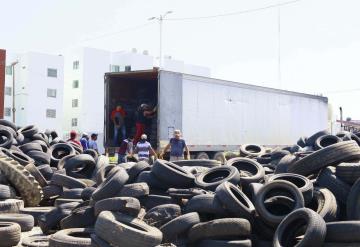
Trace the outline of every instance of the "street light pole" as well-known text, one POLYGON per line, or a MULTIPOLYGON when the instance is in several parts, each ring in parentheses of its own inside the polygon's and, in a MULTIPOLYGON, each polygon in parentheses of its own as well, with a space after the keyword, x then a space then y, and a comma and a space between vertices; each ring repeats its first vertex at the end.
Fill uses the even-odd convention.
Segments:
POLYGON ((12 87, 13 85, 12 90, 12 119, 13 123, 15 124, 15 110, 16 112, 15 105, 15 65, 18 64, 18 61, 16 61, 11 64, 12 72, 12 80, 13 78, 12 87))
POLYGON ((163 68, 162 67, 162 36, 162 29, 163 21, 167 15, 173 13, 173 11, 168 11, 158 17, 152 17, 147 20, 154 20, 154 19, 159 21, 159 69, 163 68))

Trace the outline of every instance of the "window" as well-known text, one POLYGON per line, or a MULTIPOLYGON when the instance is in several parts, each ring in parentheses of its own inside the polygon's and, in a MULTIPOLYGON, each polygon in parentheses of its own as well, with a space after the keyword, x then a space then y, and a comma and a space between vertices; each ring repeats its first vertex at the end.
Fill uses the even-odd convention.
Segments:
POLYGON ((12 94, 12 87, 5 87, 5 95, 11 96, 12 94))
POLYGON ((54 109, 46 109, 46 117, 49 118, 56 118, 56 110, 54 109))
POLYGON ((5 72, 6 70, 6 75, 12 75, 12 66, 6 66, 5 72))
POLYGON ((77 80, 73 80, 73 83, 72 87, 75 88, 79 88, 79 81, 77 80))
POLYGON ((71 121, 71 125, 72 127, 76 127, 78 123, 77 122, 78 119, 76 118, 72 118, 71 121))
POLYGON ((75 70, 79 69, 79 61, 74 61, 73 64, 73 70, 75 70))
POLYGON ((127 65, 126 67, 125 65, 125 71, 127 72, 131 71, 131 65, 127 65))
POLYGON ((78 99, 72 99, 72 107, 74 108, 78 107, 78 99))
POLYGON ((5 109, 4 115, 7 116, 11 116, 11 108, 9 107, 5 107, 4 111, 5 109))
POLYGON ((111 65, 111 72, 120 72, 120 66, 118 65, 111 65))
POLYGON ((51 97, 56 98, 56 91, 57 93, 56 89, 49 89, 48 87, 47 92, 47 97, 51 97))
POLYGON ((52 77, 57 78, 57 69, 49 68, 47 70, 47 75, 48 77, 52 77))

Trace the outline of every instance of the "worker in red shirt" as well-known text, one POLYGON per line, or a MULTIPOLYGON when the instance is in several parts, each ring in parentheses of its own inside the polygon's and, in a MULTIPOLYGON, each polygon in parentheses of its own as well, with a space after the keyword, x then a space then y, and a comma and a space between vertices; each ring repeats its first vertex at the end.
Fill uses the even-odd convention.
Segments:
POLYGON ((125 139, 126 139, 126 132, 125 119, 126 113, 124 109, 123 109, 121 105, 117 105, 115 109, 111 112, 111 119, 114 126, 114 146, 116 147, 120 145, 118 144, 122 142, 119 141, 119 131, 121 134, 121 141, 125 139))
POLYGON ((138 141, 139 141, 141 137, 145 132, 146 125, 148 125, 151 123, 151 119, 154 115, 157 110, 157 107, 154 107, 152 110, 149 105, 145 104, 141 104, 138 108, 137 112, 136 113, 136 123, 135 127, 136 131, 133 143, 135 147, 138 141))
POLYGON ((81 143, 75 138, 77 138, 77 134, 75 130, 72 130, 70 133, 70 139, 67 140, 67 142, 71 142, 80 146, 81 148, 81 143))

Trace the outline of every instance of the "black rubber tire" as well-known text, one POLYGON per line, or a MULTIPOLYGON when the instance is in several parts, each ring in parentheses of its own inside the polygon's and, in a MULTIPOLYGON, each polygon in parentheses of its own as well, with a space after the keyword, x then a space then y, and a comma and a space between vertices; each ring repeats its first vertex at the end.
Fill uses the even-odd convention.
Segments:
POLYGON ((17 246, 21 239, 21 228, 19 224, 12 222, 0 222, 0 237, 1 241, 0 246, 2 247, 6 247, 17 246))
POLYGON ((346 204, 349 192, 350 192, 351 186, 341 180, 335 176, 334 169, 330 167, 326 167, 328 168, 323 169, 319 175, 316 181, 319 186, 325 188, 329 189, 334 195, 338 201, 344 204, 346 204))
POLYGON ((321 216, 324 218, 325 222, 327 222, 336 221, 339 213, 338 211, 339 209, 336 198, 335 197, 333 193, 329 190, 325 188, 314 188, 314 196, 312 201, 307 207, 315 211, 321 216))
POLYGON ((24 202, 23 200, 13 199, 7 199, 5 200, 0 200, 0 213, 19 213, 20 209, 24 208, 24 202))
POLYGON ((250 199, 253 203, 256 197, 258 192, 263 185, 262 183, 253 183, 249 184, 248 194, 247 195, 249 199, 250 199))
POLYGON ((147 211, 143 218, 143 221, 150 225, 158 228, 170 221, 181 215, 181 209, 179 205, 175 204, 164 204, 154 207, 147 211))
POLYGON ((55 208, 56 207, 25 207, 27 208, 20 209, 20 213, 23 214, 25 214, 32 215, 34 219, 34 225, 38 225, 38 219, 40 216, 41 215, 49 212, 55 208))
POLYGON ((80 196, 81 196, 81 199, 85 201, 90 200, 93 193, 96 189, 95 187, 88 187, 84 189, 83 189, 80 196))
POLYGON ((161 160, 157 159, 151 169, 151 172, 158 178, 165 183, 170 189, 170 187, 179 188, 187 188, 193 186, 194 182, 194 175, 179 166, 174 164, 174 163, 163 160, 161 160))
POLYGON ((18 147, 23 151, 21 152, 28 153, 30 151, 38 151, 43 152, 41 145, 38 143, 33 142, 29 142, 29 143, 24 144, 18 147))
POLYGON ((336 167, 336 177, 349 184, 353 184, 359 177, 360 179, 360 163, 342 163, 337 166, 336 167))
POLYGON ((95 224, 96 218, 95 214, 94 213, 94 207, 88 206, 84 206, 82 207, 73 209, 70 215, 64 218, 60 221, 60 225, 61 229, 76 228, 80 228, 91 227, 95 224))
POLYGON ((122 188, 127 181, 129 177, 124 168, 118 167, 117 171, 109 176, 104 182, 99 185, 93 193, 92 195, 92 199, 96 201, 115 196, 122 188))
POLYGON ((128 170, 128 172, 129 178, 128 183, 133 183, 137 178, 140 173, 144 171, 148 171, 152 168, 151 167, 146 161, 139 161, 128 170))
POLYGON ((0 128, 0 138, 1 136, 0 141, 1 139, 0 147, 6 148, 10 148, 13 142, 14 138, 11 132, 8 130, 4 128, 0 128), (5 137, 6 139, 2 138, 5 137))
POLYGON ((96 216, 100 214, 103 211, 111 211, 118 212, 130 215, 135 217, 139 214, 140 208, 141 208, 140 203, 136 198, 128 197, 114 197, 110 198, 104 199, 95 203, 95 210, 94 212, 96 216))
POLYGON ((200 195, 192 197, 186 204, 185 208, 185 212, 188 213, 192 212, 196 212, 200 214, 208 214, 220 216, 225 216, 228 214, 223 208, 220 201, 212 194, 203 194, 205 195, 200 195))
POLYGON ((356 242, 360 243, 360 236, 359 234, 355 234, 353 233, 358 233, 360 230, 360 221, 356 220, 357 221, 341 221, 326 223, 326 229, 327 227, 325 242, 348 242, 346 243, 356 242))
POLYGON ((132 247, 152 247, 157 245, 162 242, 162 235, 161 231, 154 227, 148 225, 142 221, 136 218, 129 216, 117 213, 113 213, 108 211, 104 211, 99 215, 95 225, 95 231, 96 235, 103 239, 111 245, 116 246, 129 246, 130 242, 132 247))
POLYGON ((197 247, 251 247, 252 245, 252 241, 249 239, 245 239, 247 240, 204 240, 200 241, 197 245, 197 247))
POLYGON ((50 181, 54 173, 55 172, 51 169, 50 165, 46 164, 38 166, 37 167, 38 169, 42 174, 47 181, 50 181))
POLYGON ((307 176, 314 173, 323 168, 334 164, 338 164, 342 162, 360 159, 360 148, 355 141, 346 141, 337 143, 317 151, 297 161, 289 166, 288 171, 291 173, 296 173, 302 175, 307 176))
POLYGON ((28 236, 23 238, 22 241, 22 246, 27 247, 49 247, 49 236, 39 236, 33 235, 35 236, 28 236))
POLYGON ((168 186, 167 186, 163 183, 150 171, 142 171, 137 178, 136 183, 147 183, 150 189, 150 191, 155 189, 166 190, 168 189, 168 186))
POLYGON ((62 186, 69 189, 78 188, 85 188, 87 187, 86 184, 74 178, 64 175, 58 173, 54 173, 51 180, 51 183, 60 186, 62 186))
POLYGON ((33 163, 30 163, 25 166, 25 169, 34 177, 41 187, 44 187, 48 185, 48 183, 41 173, 33 163))
POLYGON ((347 198, 346 205, 346 211, 347 219, 350 220, 360 220, 360 214, 359 210, 360 202, 360 179, 358 179, 352 186, 347 198))
POLYGON ((220 162, 222 166, 223 165, 225 164, 227 160, 225 156, 224 152, 217 152, 212 156, 212 160, 216 160, 220 162))
POLYGON ((27 155, 22 152, 20 152, 13 150, 9 150, 8 156, 20 163, 21 165, 25 166, 30 163, 34 163, 34 160, 27 155))
POLYGON ((43 165, 50 164, 51 160, 51 158, 50 154, 46 153, 42 151, 38 151, 32 150, 34 151, 30 151, 26 154, 34 160, 36 165, 38 166, 43 165))
POLYGON ((248 220, 239 218, 224 218, 222 219, 218 219, 206 222, 196 224, 189 230, 188 237, 189 241, 193 243, 201 240, 208 239, 234 239, 245 238, 250 237, 251 231, 251 226, 248 220))
POLYGON ((60 196, 63 192, 63 188, 64 187, 60 186, 54 184, 53 184, 46 186, 42 188, 43 191, 44 199, 52 199, 60 196))
POLYGON ((276 174, 287 173, 288 167, 297 160, 296 156, 292 154, 289 154, 280 159, 280 160, 276 166, 274 173, 276 174))
POLYGON ((270 176, 267 182, 267 183, 278 180, 284 180, 292 183, 297 186, 298 190, 299 189, 303 196, 305 204, 306 205, 311 202, 311 201, 313 197, 313 190, 314 192, 313 184, 309 179, 303 176, 298 174, 288 173, 281 173, 283 174, 279 174, 271 176, 270 176))
POLYGON ((48 234, 52 231, 58 229, 57 227, 61 220, 69 215, 70 215, 71 211, 69 210, 59 208, 55 208, 47 213, 43 214, 38 217, 38 224, 44 234, 48 234))
MULTIPOLYGON (((268 195, 277 190, 283 191, 287 191, 291 197, 295 202, 292 210, 296 210, 296 209, 304 207, 304 200, 302 195, 298 188, 293 184, 287 181, 279 180, 278 181, 274 181, 266 184, 260 189, 255 200, 255 207, 257 212, 266 223, 273 226, 277 225, 284 219, 285 215, 276 215, 270 212, 266 207, 264 202, 268 195)), ((279 193, 275 195, 280 195, 279 193)))
POLYGON ((182 167, 183 166, 201 166, 210 168, 217 167, 221 166, 221 163, 219 161, 215 160, 198 160, 195 159, 191 160, 185 160, 173 161, 171 162, 177 165, 182 167))
POLYGON ((103 182, 105 181, 105 180, 109 175, 110 171, 116 167, 116 165, 104 165, 96 171, 95 180, 96 180, 96 184, 99 185, 103 182))
POLYGON ((183 236, 187 234, 188 230, 194 225, 200 223, 200 218, 198 213, 194 212, 190 213, 189 213, 179 216, 163 225, 159 228, 162 232, 164 241, 168 241, 170 242, 179 239, 179 236, 183 236))
POLYGON ((69 145, 73 147, 76 153, 77 155, 78 153, 78 155, 83 153, 83 149, 81 145, 76 144, 73 142, 68 142, 69 145))
POLYGON ((195 155, 195 159, 202 160, 208 160, 210 159, 209 155, 205 152, 200 152, 195 155))
POLYGON ((315 150, 319 150, 331 145, 338 143, 342 141, 342 139, 334 135, 325 135, 320 137, 315 141, 314 148, 315 150))
POLYGON ((8 120, 4 119, 0 119, 0 125, 6 126, 11 128, 15 131, 17 131, 17 126, 12 122, 8 120))
POLYGON ((181 189, 171 188, 166 191, 166 192, 169 196, 175 199, 181 200, 182 199, 190 199, 195 196, 198 195, 208 194, 209 193, 205 190, 199 188, 181 189))
POLYGON ((297 146, 298 145, 303 148, 307 145, 306 144, 307 137, 303 136, 302 137, 301 136, 297 142, 297 146))
POLYGON ((26 232, 31 231, 34 226, 34 218, 32 215, 26 214, 0 214, 0 222, 13 222, 19 224, 22 232, 26 232))
POLYGON ((224 209, 229 212, 231 216, 236 217, 248 219, 251 222, 253 219, 255 212, 255 208, 253 204, 249 198, 236 186, 228 182, 224 182, 216 188, 215 197, 219 199, 224 209))
POLYGON ((220 166, 222 167, 217 167, 209 169, 209 170, 202 173, 198 176, 195 179, 195 183, 197 186, 206 190, 210 190, 214 191, 215 190, 217 186, 226 181, 230 182, 234 184, 239 184, 240 180, 240 176, 239 172, 235 167, 229 166, 220 166))
POLYGON ((10 186, 6 185, 0 184, 0 200, 9 199, 15 199, 16 195, 16 192, 14 188, 10 186))
POLYGON ((94 229, 88 228, 74 228, 70 229, 67 229, 61 230, 52 235, 51 236, 49 240, 49 247, 94 247, 93 241, 91 240, 90 235, 94 233, 94 229))
POLYGON ((265 175, 264 167, 254 160, 247 158, 234 158, 227 161, 226 165, 236 167, 240 174, 240 183, 242 187, 247 188, 250 183, 259 182, 263 180, 265 175))
POLYGON ((118 195, 118 196, 123 197, 129 197, 140 198, 149 195, 149 187, 147 183, 131 183, 133 184, 128 184, 124 185, 119 194, 118 195))
POLYGON ((88 150, 84 150, 83 153, 83 154, 87 154, 93 157, 94 160, 96 161, 99 155, 96 150, 92 149, 86 149, 88 150))
POLYGON ((18 130, 18 132, 23 134, 25 138, 30 138, 37 133, 38 133, 38 128, 36 126, 32 125, 28 125, 28 126, 23 127, 18 130))
POLYGON ((286 216, 280 224, 277 229, 274 236, 273 243, 273 247, 290 246, 294 246, 296 242, 295 243, 295 238, 296 234, 302 227, 306 226, 306 230, 303 238, 295 246, 302 247, 313 247, 322 246, 326 235, 326 224, 322 217, 315 212, 310 209, 305 208, 301 208, 294 211, 286 216))
POLYGON ((58 198, 56 199, 55 200, 54 205, 55 207, 59 207, 65 204, 72 205, 70 204, 74 203, 75 207, 84 201, 81 199, 70 199, 58 198))
POLYGON ((244 144, 240 146, 240 156, 244 157, 248 157, 251 158, 259 156, 265 153, 265 151, 266 151, 264 147, 256 144, 244 144))
POLYGON ((99 237, 95 234, 91 234, 90 236, 93 243, 96 247, 111 247, 108 243, 99 237))
POLYGON ((59 143, 55 144, 50 147, 51 161, 51 166, 57 166, 57 165, 60 160, 61 159, 66 156, 75 154, 75 150, 70 144, 66 143, 59 143))
POLYGON ((85 189, 82 188, 73 188, 75 189, 70 189, 64 190, 60 197, 66 199, 82 199, 81 195, 83 190, 85 189))
POLYGON ((330 134, 327 130, 324 130, 320 131, 314 134, 306 139, 306 146, 311 146, 312 148, 315 144, 316 140, 320 137, 325 135, 329 135, 330 134))
POLYGON ((286 150, 279 149, 275 149, 270 153, 271 161, 277 161, 281 159, 285 156, 289 154, 290 154, 290 152, 286 150))
POLYGON ((80 154, 75 156, 71 157, 65 161, 64 167, 68 175, 77 178, 91 178, 95 168, 95 161, 93 157, 87 154, 80 154), (78 169, 81 168, 81 170, 78 169))

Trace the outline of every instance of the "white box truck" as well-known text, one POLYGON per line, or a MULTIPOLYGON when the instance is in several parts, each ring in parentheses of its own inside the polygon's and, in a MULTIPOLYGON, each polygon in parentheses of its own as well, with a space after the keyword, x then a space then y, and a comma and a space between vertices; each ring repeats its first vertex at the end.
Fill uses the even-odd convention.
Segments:
POLYGON ((128 136, 133 136, 135 129, 135 112, 139 105, 145 103, 153 107, 157 106, 157 113, 150 121, 145 131, 148 135, 154 148, 159 151, 164 148, 173 134, 174 129, 180 129, 192 155, 211 158, 219 152, 231 150, 239 150, 240 145, 246 143, 254 143, 264 145, 290 145, 295 143, 300 136, 308 135, 327 128, 328 122, 328 99, 324 97, 228 81, 168 71, 153 69, 154 70, 105 73, 105 107, 104 130, 104 147, 108 148, 113 147, 113 124, 110 117, 112 111, 117 105, 121 105, 127 113, 125 123, 128 136))

